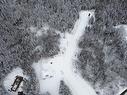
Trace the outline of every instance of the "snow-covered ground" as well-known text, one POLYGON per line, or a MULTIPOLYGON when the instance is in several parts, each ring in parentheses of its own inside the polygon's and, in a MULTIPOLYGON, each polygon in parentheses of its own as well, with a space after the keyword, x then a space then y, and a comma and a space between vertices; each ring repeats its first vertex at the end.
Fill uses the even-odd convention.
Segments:
POLYGON ((20 86, 16 92, 12 92, 8 91, 12 89, 10 88, 13 86, 11 86, 13 83, 17 75, 20 76, 24 77, 25 78, 29 78, 27 76, 23 75, 23 70, 20 68, 18 67, 14 69, 13 68, 12 72, 9 73, 5 78, 3 82, 3 84, 5 88, 8 92, 10 95, 17 95, 18 91, 22 91, 22 88, 21 88, 23 85, 23 81, 20 86))
POLYGON ((52 58, 42 59, 32 65, 35 70, 36 75, 39 81, 40 87, 40 93, 44 93, 48 92, 52 94, 50 95, 59 95, 59 90, 60 80, 64 80, 66 84, 67 84, 71 91, 73 95, 96 95, 95 91, 90 84, 81 77, 79 73, 77 73, 75 67, 74 68, 74 63, 76 59, 76 54, 80 52, 80 50, 77 44, 82 36, 85 32, 85 29, 88 25, 89 27, 89 18, 90 20, 91 16, 94 16, 94 11, 92 10, 90 11, 81 11, 79 14, 79 18, 76 22, 74 26, 74 29, 69 33, 61 34, 61 38, 60 43, 61 41, 60 48, 61 49, 59 53, 59 54, 55 56, 52 58))
MULTIPOLYGON (((127 25, 125 24, 120 24, 122 25, 118 25, 113 28, 123 29, 124 33, 123 31, 123 37, 126 41, 127 39, 127 25)), ((119 95, 124 91, 127 89, 127 87, 120 87, 119 85, 119 90, 117 94, 118 95, 119 95)), ((127 93, 125 94, 127 95, 127 93)))
MULTIPOLYGON (((122 88, 118 91, 120 92, 116 95, 119 95, 124 92, 127 88, 122 89, 124 88, 122 88)), ((126 95, 127 95, 127 93, 125 94, 126 95)))
POLYGON ((123 36, 126 41, 127 39, 127 25, 122 24, 120 25, 115 26, 115 28, 123 29, 124 33, 123 35, 125 36, 123 36))

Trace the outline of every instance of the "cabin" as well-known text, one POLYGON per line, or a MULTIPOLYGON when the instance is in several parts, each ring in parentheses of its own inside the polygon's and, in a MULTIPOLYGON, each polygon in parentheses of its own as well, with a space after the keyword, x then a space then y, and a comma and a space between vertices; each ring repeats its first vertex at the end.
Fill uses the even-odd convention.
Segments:
POLYGON ((11 89, 11 91, 16 92, 20 85, 23 80, 23 77, 21 76, 16 76, 16 78, 11 86, 12 86, 11 89))

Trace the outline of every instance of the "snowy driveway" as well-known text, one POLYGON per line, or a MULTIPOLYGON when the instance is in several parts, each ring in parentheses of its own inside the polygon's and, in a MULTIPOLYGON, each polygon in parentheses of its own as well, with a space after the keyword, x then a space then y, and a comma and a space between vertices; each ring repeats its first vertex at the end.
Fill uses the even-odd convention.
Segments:
POLYGON ((94 15, 94 11, 81 11, 79 14, 79 18, 76 22, 74 26, 74 29, 70 32, 72 33, 67 33, 66 32, 65 37, 60 36, 62 37, 60 41, 61 42, 60 46, 60 50, 59 54, 55 56, 52 58, 45 59, 41 59, 38 63, 33 63, 33 65, 32 65, 35 71, 37 77, 39 81, 40 87, 40 93, 44 93, 48 92, 52 94, 50 95, 59 95, 59 90, 60 80, 65 80, 63 81, 67 84, 73 95, 96 95, 95 91, 94 90, 90 84, 81 77, 80 74, 76 73, 73 64, 75 62, 76 58, 75 54, 76 55, 80 50, 78 47, 78 43, 82 35, 84 34, 85 30, 86 27, 89 26, 89 21, 92 15, 93 17, 94 15))

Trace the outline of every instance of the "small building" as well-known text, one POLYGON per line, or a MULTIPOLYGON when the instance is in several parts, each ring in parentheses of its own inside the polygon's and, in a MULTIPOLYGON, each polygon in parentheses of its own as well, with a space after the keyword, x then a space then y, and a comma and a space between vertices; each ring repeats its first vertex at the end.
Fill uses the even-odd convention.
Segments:
POLYGON ((16 76, 16 78, 11 86, 12 86, 11 89, 11 91, 16 92, 20 85, 23 80, 23 77, 21 76, 16 76))

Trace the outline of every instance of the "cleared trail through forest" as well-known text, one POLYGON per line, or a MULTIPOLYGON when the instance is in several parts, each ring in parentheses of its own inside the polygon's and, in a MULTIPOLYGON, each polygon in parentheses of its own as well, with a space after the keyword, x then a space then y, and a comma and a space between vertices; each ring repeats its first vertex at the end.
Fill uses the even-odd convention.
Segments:
POLYGON ((40 87, 40 93, 44 93, 48 92, 52 94, 50 95, 59 95, 59 90, 60 80, 65 80, 63 81, 67 84, 73 95, 96 95, 96 93, 90 84, 81 77, 80 74, 79 74, 75 72, 76 70, 74 66, 74 63, 76 59, 76 53, 77 55, 80 51, 79 46, 78 48, 78 43, 81 38, 81 36, 85 33, 85 29, 88 25, 89 27, 89 21, 92 16, 94 16, 94 11, 90 10, 92 11, 81 11, 79 14, 79 18, 76 22, 72 31, 70 32, 72 33, 65 33, 65 37, 62 37, 60 41, 61 42, 60 47, 60 53, 52 58, 44 59, 42 59, 36 63, 33 63, 33 67, 35 70, 35 72, 39 81, 40 87))

